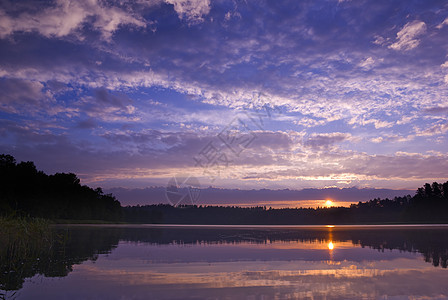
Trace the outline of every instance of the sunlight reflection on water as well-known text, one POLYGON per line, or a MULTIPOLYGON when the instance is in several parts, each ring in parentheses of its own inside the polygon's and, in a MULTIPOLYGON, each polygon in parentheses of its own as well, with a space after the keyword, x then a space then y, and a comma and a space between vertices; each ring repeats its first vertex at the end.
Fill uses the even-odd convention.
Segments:
POLYGON ((231 228, 192 227, 171 228, 125 227, 86 227, 72 228, 71 236, 77 240, 66 253, 66 258, 74 261, 73 270, 64 277, 56 277, 36 275, 26 280, 16 299, 113 299, 256 299, 315 298, 333 299, 420 298, 448 298, 448 270, 443 266, 448 230, 423 227, 407 229, 342 229, 338 227, 298 228, 265 227, 231 228), (98 244, 91 254, 105 248, 98 243, 105 241, 110 250, 98 255, 94 260, 86 258, 76 263, 76 254, 94 241, 98 244), (434 256, 435 249, 441 250, 438 257, 434 256), (425 250, 432 251, 427 257, 425 250))

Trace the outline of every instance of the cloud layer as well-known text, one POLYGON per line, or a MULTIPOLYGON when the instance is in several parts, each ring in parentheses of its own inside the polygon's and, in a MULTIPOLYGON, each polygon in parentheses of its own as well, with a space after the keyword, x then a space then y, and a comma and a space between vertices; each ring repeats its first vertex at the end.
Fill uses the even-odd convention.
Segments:
POLYGON ((1 151, 13 154, 20 160, 33 160, 47 172, 68 171, 78 172, 85 183, 109 186, 162 185, 174 174, 187 173, 200 178, 204 185, 245 188, 361 187, 416 188, 426 181, 447 180, 447 161, 448 54, 447 27, 448 8, 443 1, 428 1, 423 4, 400 1, 392 4, 388 1, 309 1, 273 3, 266 1, 254 3, 199 0, 195 1, 80 1, 58 0, 53 2, 3 1, 0 7, 0 79, 1 151))

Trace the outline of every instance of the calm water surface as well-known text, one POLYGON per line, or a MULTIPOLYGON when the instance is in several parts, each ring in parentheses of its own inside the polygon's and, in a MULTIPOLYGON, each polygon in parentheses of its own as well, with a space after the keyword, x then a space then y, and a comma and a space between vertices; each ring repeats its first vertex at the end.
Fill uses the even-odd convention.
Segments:
POLYGON ((339 226, 291 227, 157 226, 138 225, 134 226, 75 226, 55 227, 59 237, 48 253, 31 262, 24 262, 24 268, 0 275, 1 285, 8 290, 0 292, 7 299, 448 299, 448 226, 367 226, 363 227, 339 226))

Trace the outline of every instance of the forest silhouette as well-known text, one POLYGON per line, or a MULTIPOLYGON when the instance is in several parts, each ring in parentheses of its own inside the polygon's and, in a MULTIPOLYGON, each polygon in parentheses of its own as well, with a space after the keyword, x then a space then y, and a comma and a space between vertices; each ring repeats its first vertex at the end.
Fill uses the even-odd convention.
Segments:
POLYGON ((382 199, 378 198, 365 202, 360 202, 349 207, 290 208, 273 209, 260 206, 256 207, 218 206, 184 205, 175 207, 166 204, 139 206, 131 206, 123 207, 123 220, 130 223, 188 224, 275 225, 308 225, 331 224, 387 224, 410 223, 448 223, 448 181, 442 184, 435 182, 431 184, 427 184, 417 190, 414 196, 408 195, 391 199, 382 199))
MULTIPOLYGON (((17 162, 13 156, 2 154, 0 158, 0 216, 13 216, 38 217, 55 220, 98 220, 133 223, 184 224, 205 224, 264 225, 353 224, 427 223, 448 223, 448 182, 427 184, 417 190, 414 196, 408 195, 391 199, 382 199, 378 198, 365 202, 360 202, 349 207, 295 208, 271 209, 264 206, 252 207, 184 205, 175 207, 167 204, 122 207, 119 201, 111 194, 104 194, 101 188, 93 189, 85 185, 81 185, 78 177, 72 173, 59 173, 49 175, 37 170, 33 162, 17 162)), ((160 199, 161 204, 167 199, 160 199)))
POLYGON ((111 221, 117 221, 121 220, 121 206, 118 200, 111 194, 104 194, 101 188, 93 189, 85 185, 81 185, 78 177, 72 173, 57 173, 53 175, 48 175, 41 171, 37 170, 33 162, 29 161, 17 163, 13 156, 2 154, 0 157, 0 180, 1 184, 0 195, 0 215, 7 216, 30 217, 38 217, 50 219, 106 220, 111 221))

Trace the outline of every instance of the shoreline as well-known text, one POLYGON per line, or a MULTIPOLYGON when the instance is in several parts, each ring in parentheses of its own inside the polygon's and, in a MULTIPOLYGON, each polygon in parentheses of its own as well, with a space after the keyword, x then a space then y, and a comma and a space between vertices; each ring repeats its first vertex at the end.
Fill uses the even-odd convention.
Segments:
POLYGON ((448 228, 448 224, 442 223, 432 224, 428 223, 416 224, 342 224, 326 224, 304 225, 281 225, 259 224, 254 225, 246 224, 237 225, 235 224, 162 224, 128 223, 73 223, 52 223, 50 227, 62 227, 66 226, 71 227, 114 227, 131 228, 136 227, 140 228, 144 227, 149 228, 211 228, 256 228, 260 229, 265 228, 278 228, 319 229, 327 229, 332 230, 340 228, 361 229, 376 228, 374 229, 383 228, 392 228, 396 229, 405 228, 414 228, 423 227, 425 228, 434 227, 448 228))

